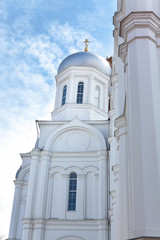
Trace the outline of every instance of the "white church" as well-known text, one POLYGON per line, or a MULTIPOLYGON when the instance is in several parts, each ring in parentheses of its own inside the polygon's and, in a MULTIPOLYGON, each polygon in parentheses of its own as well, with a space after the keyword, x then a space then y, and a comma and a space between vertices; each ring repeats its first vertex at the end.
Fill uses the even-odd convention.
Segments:
POLYGON ((36 122, 39 134, 35 147, 30 153, 21 154, 22 164, 16 175, 15 184, 15 192, 8 240, 134 240, 160 240, 160 0, 117 0, 117 11, 113 17, 114 29, 114 50, 113 57, 107 60, 88 50, 88 40, 84 41, 86 45, 84 52, 78 52, 66 57, 59 66, 56 77, 56 92, 55 107, 50 120, 36 122))

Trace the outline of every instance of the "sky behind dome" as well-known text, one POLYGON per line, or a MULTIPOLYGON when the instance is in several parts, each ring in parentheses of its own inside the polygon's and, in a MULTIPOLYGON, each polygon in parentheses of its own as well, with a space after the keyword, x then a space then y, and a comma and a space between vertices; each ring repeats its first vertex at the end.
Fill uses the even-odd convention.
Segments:
POLYGON ((17 170, 21 164, 20 152, 28 152, 33 149, 36 139, 36 132, 35 119, 41 119, 51 120, 50 114, 54 107, 55 86, 54 77, 61 61, 70 54, 79 51, 83 51, 84 47, 83 41, 88 38, 90 42, 89 46, 89 50, 104 57, 113 55, 113 28, 112 19, 113 15, 116 10, 116 0, 43 0, 1 0, 0 3, 0 98, 1 105, 0 110, 0 151, 1 155, 0 166, 0 235, 8 236, 14 189, 13 181, 17 170))

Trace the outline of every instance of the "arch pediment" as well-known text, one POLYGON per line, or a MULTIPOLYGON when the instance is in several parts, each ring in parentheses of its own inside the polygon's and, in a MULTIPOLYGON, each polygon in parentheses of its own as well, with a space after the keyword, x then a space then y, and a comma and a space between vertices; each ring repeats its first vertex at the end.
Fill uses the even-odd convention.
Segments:
POLYGON ((55 152, 88 152, 95 151, 106 150, 106 145, 105 140, 102 134, 95 128, 83 122, 76 117, 71 122, 67 123, 53 131, 46 139, 44 148, 45 150, 49 150, 55 152))

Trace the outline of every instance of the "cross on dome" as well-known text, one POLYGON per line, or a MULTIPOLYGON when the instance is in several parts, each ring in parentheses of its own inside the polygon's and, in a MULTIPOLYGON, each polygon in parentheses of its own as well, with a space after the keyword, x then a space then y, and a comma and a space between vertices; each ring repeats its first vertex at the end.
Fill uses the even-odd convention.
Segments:
POLYGON ((87 38, 85 41, 82 42, 85 43, 85 47, 84 51, 87 52, 88 52, 88 43, 90 43, 90 40, 89 42, 87 38))

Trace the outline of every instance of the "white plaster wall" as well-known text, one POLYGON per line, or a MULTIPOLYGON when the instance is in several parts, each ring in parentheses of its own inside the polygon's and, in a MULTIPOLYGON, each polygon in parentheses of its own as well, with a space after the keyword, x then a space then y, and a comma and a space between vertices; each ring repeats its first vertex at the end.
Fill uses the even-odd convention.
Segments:
POLYGON ((52 178, 52 194, 51 203, 48 204, 51 204, 51 212, 50 214, 51 218, 55 218, 59 219, 60 217, 60 212, 61 208, 60 201, 61 197, 63 200, 67 197, 65 197, 65 193, 64 193, 61 191, 62 187, 61 177, 60 172, 59 174, 58 172, 54 174, 52 178))
POLYGON ((125 12, 126 16, 130 13, 134 11, 152 11, 156 13, 156 14, 160 16, 160 4, 159 0, 140 0, 142 1, 136 0, 132 1, 128 0, 123 1, 125 2, 125 12))
POLYGON ((95 207, 96 195, 95 197, 95 192, 99 191, 97 190, 99 189, 96 189, 95 181, 95 177, 93 173, 92 172, 88 172, 86 176, 86 219, 95 219, 94 209, 98 207, 96 205, 95 207))
POLYGON ((71 67, 60 74, 56 76, 57 85, 57 89, 55 109, 52 113, 52 120, 61 121, 70 120, 76 115, 83 120, 98 120, 103 119, 103 120, 108 118, 107 114, 108 112, 108 90, 109 82, 110 78, 97 70, 93 68, 83 67, 71 67), (83 104, 76 104, 77 96, 77 90, 79 81, 84 83, 83 104), (95 105, 95 90, 96 86, 99 86, 100 92, 99 106, 98 109, 95 105), (62 99, 63 89, 66 84, 67 86, 66 104, 62 106, 62 99))
POLYGON ((107 238, 106 231, 107 233, 107 222, 105 221, 92 221, 86 220, 85 222, 83 221, 71 221, 57 222, 53 220, 49 220, 46 225, 45 238, 45 239, 50 240, 52 240, 54 234, 54 239, 57 240, 98 240, 98 239, 102 240, 106 240, 107 238), (72 229, 72 234, 71 231, 71 227, 72 229))

